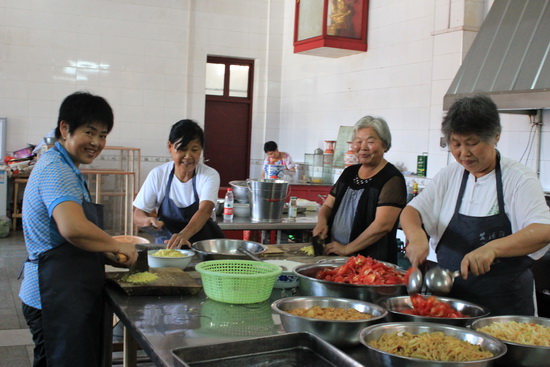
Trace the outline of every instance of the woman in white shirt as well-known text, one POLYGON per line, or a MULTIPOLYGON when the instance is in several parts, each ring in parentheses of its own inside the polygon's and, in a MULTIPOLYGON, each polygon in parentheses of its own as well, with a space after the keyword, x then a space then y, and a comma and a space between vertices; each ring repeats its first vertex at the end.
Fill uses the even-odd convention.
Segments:
POLYGON ((174 124, 171 129, 167 146, 173 161, 155 168, 149 173, 134 202, 134 224, 141 227, 151 226, 159 229, 163 228, 168 231, 168 235, 160 233, 155 242, 167 244, 167 248, 180 248, 184 246, 189 246, 194 242, 208 239, 225 238, 219 226, 210 218, 218 197, 220 182, 219 172, 199 161, 204 147, 204 134, 202 128, 195 122, 191 120, 181 120, 174 124), (155 209, 158 213, 158 217, 151 215, 155 209))
POLYGON ((496 148, 501 132, 500 119, 496 105, 487 95, 477 95, 459 99, 450 108, 442 124, 442 131, 448 142, 456 162, 442 169, 428 186, 406 206, 401 215, 400 222, 408 241, 406 253, 412 264, 417 266, 425 261, 430 247, 435 250, 439 266, 453 271, 460 270, 463 278, 456 278, 450 297, 466 300, 489 308, 492 315, 514 314, 519 315, 533 315, 535 311, 533 297, 533 276, 530 268, 534 260, 542 257, 550 245, 550 213, 545 201, 541 186, 534 172, 519 163, 501 156, 496 148))

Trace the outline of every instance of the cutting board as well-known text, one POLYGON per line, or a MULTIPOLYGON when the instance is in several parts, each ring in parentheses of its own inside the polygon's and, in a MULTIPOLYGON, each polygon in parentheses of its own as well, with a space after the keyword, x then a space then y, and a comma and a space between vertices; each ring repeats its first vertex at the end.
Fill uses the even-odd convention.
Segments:
POLYGON ((145 284, 134 284, 123 281, 123 279, 129 272, 107 272, 107 279, 118 286, 127 294, 131 296, 140 296, 185 295, 193 295, 198 293, 203 287, 187 273, 180 269, 176 268, 150 268, 150 272, 158 275, 158 279, 152 282, 145 284))

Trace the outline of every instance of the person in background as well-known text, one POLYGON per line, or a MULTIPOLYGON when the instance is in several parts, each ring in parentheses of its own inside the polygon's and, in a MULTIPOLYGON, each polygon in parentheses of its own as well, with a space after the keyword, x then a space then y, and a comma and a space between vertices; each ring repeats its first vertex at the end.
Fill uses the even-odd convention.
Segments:
POLYGON ((318 221, 312 233, 328 240, 324 253, 348 256, 359 254, 388 262, 397 263, 397 243, 396 236, 398 216, 406 204, 407 194, 404 177, 399 170, 385 159, 384 154, 391 148, 391 135, 388 125, 382 118, 365 116, 356 123, 353 130, 353 148, 359 158, 359 163, 346 168, 332 188, 318 213, 318 221))
POLYGON ((264 161, 262 172, 262 178, 271 178, 266 176, 269 165, 279 165, 284 166, 284 168, 292 172, 295 171, 295 164, 289 154, 285 152, 280 152, 278 149, 278 145, 273 141, 269 141, 264 144, 264 151, 267 155, 264 161))
POLYGON ((218 225, 211 219, 212 213, 218 198, 218 192, 220 185, 220 176, 216 170, 200 162, 201 155, 204 147, 204 134, 202 128, 194 121, 186 119, 177 122, 172 126, 169 136, 167 146, 173 160, 155 168, 149 173, 134 202, 134 222, 137 226, 144 227, 150 226, 168 231, 167 235, 159 235, 156 243, 165 243, 168 248, 180 248, 184 246, 188 246, 197 241, 225 237, 218 225), (158 217, 151 214, 156 210, 158 217))
POLYGON ((405 253, 415 267, 424 262, 430 247, 436 251, 438 266, 453 271, 460 270, 462 277, 456 278, 449 297, 469 301, 489 308, 491 315, 535 315, 533 277, 530 268, 534 260, 540 258, 548 249, 550 241, 550 215, 539 180, 530 169, 519 163, 502 156, 496 148, 501 132, 500 117, 495 103, 486 95, 476 95, 472 97, 458 98, 451 107, 442 122, 442 132, 448 141, 451 152, 456 161, 440 171, 421 193, 410 202, 403 211, 400 220, 408 242, 405 253))
POLYGON ((113 115, 111 107, 102 97, 83 92, 77 92, 65 98, 61 105, 55 135, 58 140, 54 147, 44 153, 32 171, 24 193, 23 206, 23 229, 28 258, 24 265, 24 277, 19 294, 22 301, 23 313, 32 334, 35 346, 33 366, 100 366, 104 301, 103 296, 105 279, 104 254, 123 254, 126 260, 122 262, 128 266, 137 261, 137 253, 134 245, 118 242, 102 230, 102 210, 97 204, 93 204, 84 178, 79 169, 80 164, 90 164, 100 154, 106 143, 106 139, 113 126, 113 115))

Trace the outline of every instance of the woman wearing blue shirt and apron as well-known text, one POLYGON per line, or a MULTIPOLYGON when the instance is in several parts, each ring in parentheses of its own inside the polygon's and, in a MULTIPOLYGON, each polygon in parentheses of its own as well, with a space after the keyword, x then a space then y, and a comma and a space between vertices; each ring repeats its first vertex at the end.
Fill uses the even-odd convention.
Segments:
POLYGON ((137 254, 134 245, 119 243, 102 230, 102 207, 92 203, 85 181, 78 167, 82 164, 89 164, 100 154, 106 143, 106 137, 113 125, 113 116, 111 108, 103 98, 86 93, 78 92, 67 97, 61 105, 56 132, 56 146, 43 154, 30 175, 23 201, 23 226, 25 241, 29 256, 24 265, 24 276, 20 293, 23 304, 23 311, 35 343, 33 366, 98 366, 101 360, 103 293, 105 279, 104 266, 104 253, 120 254, 129 260, 123 263, 128 266, 136 262, 137 254))
POLYGON ((173 161, 154 168, 149 174, 134 201, 134 223, 140 227, 153 227, 163 231, 159 231, 155 242, 166 244, 167 248, 180 248, 184 246, 189 246, 194 242, 207 239, 224 238, 224 234, 219 227, 211 218, 217 199, 220 179, 217 171, 200 162, 204 144, 204 134, 202 128, 195 122, 191 120, 181 120, 172 126, 168 142, 168 147, 173 161), (151 214, 156 210, 157 216, 151 214))

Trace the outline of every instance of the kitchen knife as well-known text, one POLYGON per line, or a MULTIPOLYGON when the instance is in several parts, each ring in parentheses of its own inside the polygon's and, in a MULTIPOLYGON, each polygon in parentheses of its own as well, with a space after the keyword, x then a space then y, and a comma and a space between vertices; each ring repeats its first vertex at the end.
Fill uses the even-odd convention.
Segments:
POLYGON ((323 239, 318 235, 312 237, 311 242, 314 252, 314 256, 320 256, 324 255, 324 250, 325 240, 323 239))
POLYGON ((167 228, 162 227, 159 229, 153 226, 148 226, 144 227, 138 227, 138 229, 149 235, 154 237, 155 238, 162 237, 166 237, 169 239, 172 235, 169 230, 165 229, 167 228))

